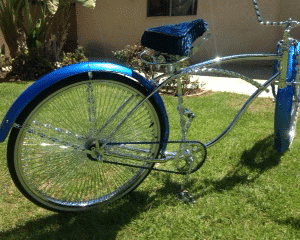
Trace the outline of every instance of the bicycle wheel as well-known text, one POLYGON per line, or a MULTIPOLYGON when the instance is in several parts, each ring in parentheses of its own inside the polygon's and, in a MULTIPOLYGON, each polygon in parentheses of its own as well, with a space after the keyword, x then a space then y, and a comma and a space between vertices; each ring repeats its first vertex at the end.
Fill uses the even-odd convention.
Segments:
POLYGON ((158 156, 161 147, 158 143, 146 144, 133 144, 127 143, 141 141, 148 142, 161 141, 162 134, 161 129, 161 118, 158 113, 156 105, 151 98, 144 103, 119 126, 120 122, 126 117, 128 113, 146 94, 146 90, 137 83, 127 78, 112 74, 104 74, 92 80, 71 78, 60 83, 43 92, 24 109, 18 117, 9 137, 7 155, 9 171, 17 187, 27 198, 38 205, 50 210, 61 212, 80 211, 111 202, 122 197, 137 187, 145 178, 151 170, 152 163, 139 162, 129 159, 128 155, 140 157, 153 158, 158 156), (99 144, 108 140, 112 142, 123 142, 123 145, 107 145, 106 149, 117 154, 108 156, 104 154, 100 160, 83 150, 95 147, 97 140, 99 144), (139 167, 132 168, 128 164, 134 164, 139 167), (118 155, 127 155, 127 159, 118 155))
MULTIPOLYGON (((292 142, 294 138, 298 113, 299 104, 296 100, 296 96, 299 96, 299 86, 297 85, 292 86, 288 85, 283 88, 278 88, 277 93, 275 109, 274 129, 275 131, 275 149, 279 152, 283 153, 288 149, 292 142)), ((297 61, 295 57, 299 51, 299 43, 295 50, 293 46, 289 50, 288 62, 287 71, 286 82, 294 82, 296 73, 296 63, 297 61)))

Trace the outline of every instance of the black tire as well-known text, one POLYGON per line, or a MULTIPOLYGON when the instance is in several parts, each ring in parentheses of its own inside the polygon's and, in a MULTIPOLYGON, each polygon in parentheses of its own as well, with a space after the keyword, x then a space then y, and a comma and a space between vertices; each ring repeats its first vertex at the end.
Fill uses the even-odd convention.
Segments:
MULTIPOLYGON (((13 180, 20 191, 30 200, 41 207, 58 212, 70 212, 81 211, 112 202, 124 196, 134 189, 144 180, 151 170, 143 168, 134 168, 122 165, 110 164, 95 158, 81 150, 95 148, 95 141, 104 142, 134 105, 147 94, 146 89, 136 82, 128 78, 114 74, 93 72, 93 79, 89 80, 87 73, 68 78, 47 89, 30 102, 18 117, 9 137, 7 151, 7 158, 9 170, 13 180)), ((163 119, 158 112, 155 102, 150 98, 132 114, 116 131, 110 138, 110 142, 155 141, 161 141, 162 135, 161 128, 163 119)), ((145 144, 125 146, 107 146, 109 150, 124 154, 151 158, 157 157, 161 149, 161 144, 145 144)), ((138 164, 143 167, 152 168, 152 163, 139 162, 114 156, 103 155, 103 159, 128 164, 138 164)))

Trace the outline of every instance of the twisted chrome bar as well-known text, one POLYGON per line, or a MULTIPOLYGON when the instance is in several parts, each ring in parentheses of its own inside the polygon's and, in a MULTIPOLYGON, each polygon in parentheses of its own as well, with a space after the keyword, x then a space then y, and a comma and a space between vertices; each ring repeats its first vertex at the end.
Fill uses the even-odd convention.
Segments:
POLYGON ((214 59, 210 60, 200 63, 189 66, 179 71, 179 74, 191 74, 196 73, 201 69, 205 67, 207 68, 208 67, 219 64, 228 63, 239 61, 258 60, 281 60, 282 55, 280 54, 239 54, 241 55, 237 55, 222 57, 218 57, 214 59))
MULTIPOLYGON (((195 75, 207 72, 218 73, 228 76, 233 77, 237 77, 253 85, 258 88, 264 88, 261 84, 250 78, 238 73, 226 70, 220 69, 208 68, 208 67, 221 63, 227 63, 236 61, 255 60, 279 60, 283 57, 282 56, 281 54, 242 54, 244 55, 239 55, 229 56, 221 58, 218 57, 212 60, 190 66, 185 68, 181 70, 178 74, 191 74, 195 75)), ((264 90, 268 91, 265 87, 264 90)))
POLYGON ((284 21, 277 22, 273 21, 274 22, 268 21, 263 21, 258 7, 257 2, 256 0, 253 0, 253 3, 254 7, 258 22, 262 25, 271 26, 279 26, 288 27, 286 26, 295 27, 300 26, 300 22, 296 21, 294 21, 291 19, 284 21))

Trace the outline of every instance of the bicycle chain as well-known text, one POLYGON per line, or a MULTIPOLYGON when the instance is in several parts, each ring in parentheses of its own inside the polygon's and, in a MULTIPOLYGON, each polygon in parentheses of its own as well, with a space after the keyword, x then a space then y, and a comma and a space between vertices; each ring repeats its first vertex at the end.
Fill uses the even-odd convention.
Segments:
POLYGON ((151 170, 163 172, 167 173, 171 173, 185 175, 188 173, 184 172, 183 172, 171 170, 164 169, 152 167, 147 167, 138 165, 122 163, 114 161, 103 160, 102 162, 112 164, 124 166, 136 168, 146 169, 151 170))
MULTIPOLYGON (((22 126, 19 124, 15 123, 14 122, 13 127, 19 129, 24 129, 28 128, 27 131, 28 133, 36 135, 42 138, 50 140, 50 141, 62 144, 63 146, 70 147, 77 151, 83 151, 87 149, 83 146, 79 146, 68 142, 61 141, 56 138, 48 136, 43 133, 37 132, 30 128, 22 126)), ((114 161, 105 160, 101 160, 101 162, 111 164, 126 166, 135 168, 139 168, 152 170, 157 171, 169 173, 173 173, 178 174, 185 175, 188 173, 177 171, 158 168, 142 166, 133 164, 123 163, 118 162, 114 161)), ((132 144, 164 144, 168 143, 169 144, 176 143, 183 144, 181 143, 194 144, 201 144, 206 150, 205 145, 198 141, 187 141, 189 140, 182 141, 178 140, 170 141, 164 142, 160 141, 148 142, 112 142, 105 144, 107 145, 111 145, 132 144)), ((36 121, 33 121, 34 124, 40 126, 47 127, 45 128, 51 129, 57 132, 61 132, 61 130, 57 128, 51 128, 51 126, 46 124, 41 124, 36 121)), ((78 139, 81 139, 82 137, 78 135, 72 133, 66 130, 65 134, 70 136, 71 135, 72 135, 78 139)), ((168 157, 164 156, 161 158, 156 160, 166 160, 167 162, 167 158, 168 157)), ((175 161, 175 154, 170 160, 173 158, 175 161)), ((204 158, 203 162, 206 159, 204 158)))

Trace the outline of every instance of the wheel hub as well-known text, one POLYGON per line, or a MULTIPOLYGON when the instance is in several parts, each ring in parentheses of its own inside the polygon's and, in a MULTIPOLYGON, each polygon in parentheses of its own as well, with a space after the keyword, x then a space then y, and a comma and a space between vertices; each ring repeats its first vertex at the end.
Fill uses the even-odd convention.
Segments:
POLYGON ((95 138, 90 138, 92 139, 87 140, 84 146, 86 147, 84 148, 88 150, 87 156, 90 160, 94 161, 98 161, 102 160, 103 150, 100 149, 103 144, 99 142, 99 140, 95 138))

